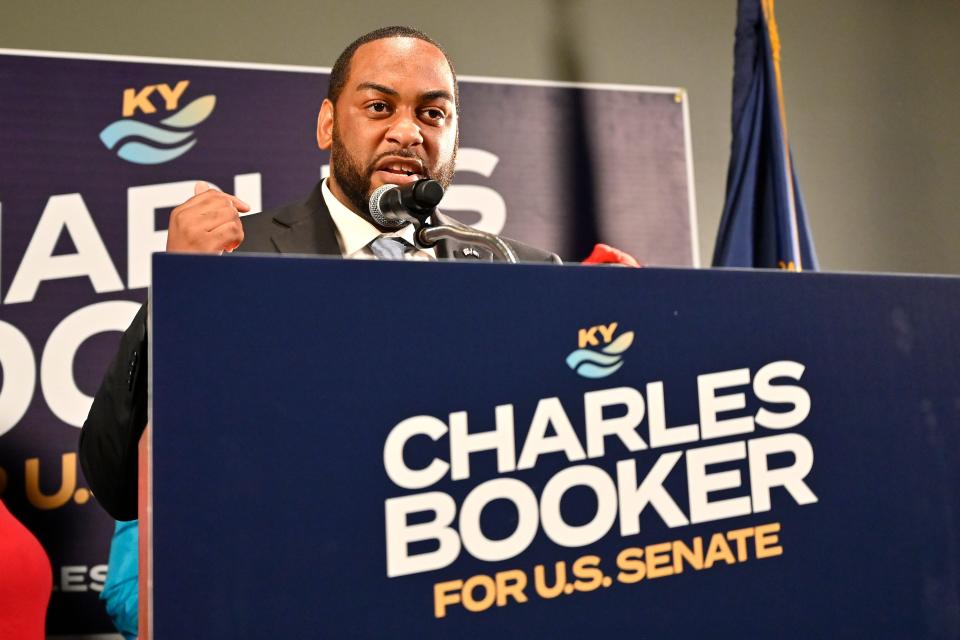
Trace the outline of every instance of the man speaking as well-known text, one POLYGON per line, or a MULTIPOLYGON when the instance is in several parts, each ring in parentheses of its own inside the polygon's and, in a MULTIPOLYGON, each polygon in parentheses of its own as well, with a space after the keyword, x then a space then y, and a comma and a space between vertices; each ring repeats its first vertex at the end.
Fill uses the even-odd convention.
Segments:
MULTIPOLYGON (((238 198, 197 184, 195 196, 172 211, 166 250, 173 252, 220 253, 226 251, 334 255, 355 259, 443 259, 494 260, 499 258, 485 246, 446 239, 427 249, 414 243, 414 229, 410 224, 399 229, 382 226, 369 214, 368 199, 382 185, 406 185, 428 177, 446 188, 452 180, 458 144, 459 96, 455 70, 441 47, 422 32, 406 27, 386 27, 361 36, 344 50, 331 71, 328 94, 319 111, 316 134, 319 149, 330 150, 331 177, 319 183, 305 201, 242 217, 250 208, 238 198)), ((147 420, 146 309, 144 305, 122 337, 120 347, 96 395, 81 433, 79 452, 85 477, 101 505, 118 521, 137 518, 137 446, 147 420)), ((558 256, 506 239, 502 239, 521 261, 559 262, 558 256)), ((431 223, 459 227, 463 226, 440 213, 433 213, 431 223)))

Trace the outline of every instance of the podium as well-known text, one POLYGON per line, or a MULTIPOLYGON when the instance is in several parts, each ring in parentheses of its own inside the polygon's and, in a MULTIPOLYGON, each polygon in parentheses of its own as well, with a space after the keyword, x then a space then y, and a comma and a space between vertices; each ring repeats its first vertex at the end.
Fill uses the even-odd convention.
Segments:
POLYGON ((285 257, 156 255, 153 266, 151 428, 145 442, 141 531, 149 554, 140 595, 150 610, 140 629, 151 638, 342 638, 809 637, 940 638, 960 633, 960 278, 490 264, 392 263, 285 257))

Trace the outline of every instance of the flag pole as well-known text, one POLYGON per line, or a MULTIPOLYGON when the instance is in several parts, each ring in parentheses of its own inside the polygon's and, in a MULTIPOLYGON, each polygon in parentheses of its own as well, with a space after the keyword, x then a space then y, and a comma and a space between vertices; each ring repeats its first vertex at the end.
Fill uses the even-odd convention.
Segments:
POLYGON ((780 115, 786 186, 788 194, 792 249, 795 257, 795 271, 802 271, 802 256, 800 248, 793 179, 792 159, 791 159, 780 62, 781 54, 781 45, 774 13, 774 0, 761 0, 761 5, 770 40, 780 115))

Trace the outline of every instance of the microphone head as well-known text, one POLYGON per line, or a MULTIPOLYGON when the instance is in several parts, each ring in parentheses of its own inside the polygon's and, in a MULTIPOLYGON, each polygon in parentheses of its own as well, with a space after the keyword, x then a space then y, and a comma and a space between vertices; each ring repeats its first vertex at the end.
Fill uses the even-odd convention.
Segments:
POLYGON ((406 221, 393 218, 388 218, 382 210, 380 205, 382 197, 388 192, 399 187, 395 184, 384 184, 376 189, 371 195, 368 202, 368 208, 371 218, 380 226, 386 228, 396 228, 406 225, 406 221))
POLYGON ((432 211, 440 202, 444 194, 444 190, 440 183, 431 179, 423 179, 418 181, 414 185, 412 195, 417 207, 425 211, 432 211))

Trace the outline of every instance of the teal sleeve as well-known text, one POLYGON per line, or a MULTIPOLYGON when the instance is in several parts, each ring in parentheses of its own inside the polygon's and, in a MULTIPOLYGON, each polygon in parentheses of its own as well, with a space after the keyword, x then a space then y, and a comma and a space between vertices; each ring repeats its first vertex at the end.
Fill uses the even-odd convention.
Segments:
POLYGON ((138 520, 126 522, 117 522, 110 548, 107 578, 100 598, 106 603, 106 610, 117 629, 128 640, 136 639, 138 629, 138 520))

